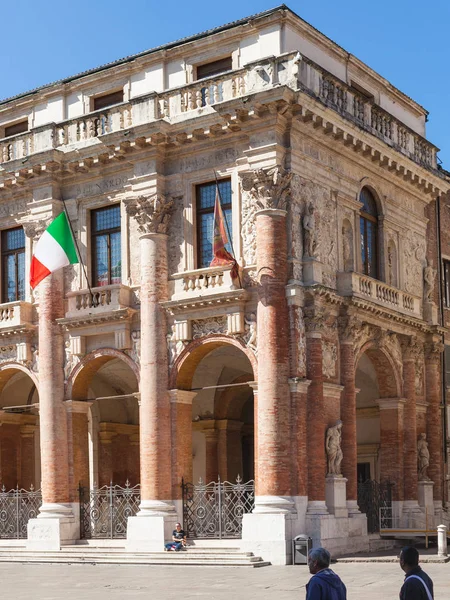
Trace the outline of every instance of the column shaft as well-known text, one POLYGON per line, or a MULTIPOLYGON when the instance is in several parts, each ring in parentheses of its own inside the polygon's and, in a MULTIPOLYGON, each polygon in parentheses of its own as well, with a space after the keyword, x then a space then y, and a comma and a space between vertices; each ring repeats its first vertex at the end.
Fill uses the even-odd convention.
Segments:
POLYGON ((39 286, 39 389, 40 435, 42 474, 42 490, 43 504, 52 503, 66 503, 70 501, 69 486, 67 415, 64 403, 63 340, 62 330, 55 320, 64 315, 63 271, 61 270, 46 277, 39 286))
POLYGON ((403 361, 404 396, 406 400, 404 414, 404 455, 403 459, 404 473, 404 500, 417 500, 418 496, 417 446, 417 428, 416 405, 415 374, 415 361, 411 359, 403 361))
POLYGON ((171 499, 171 444, 170 406, 168 390, 168 364, 166 338, 166 320, 165 311, 159 303, 167 298, 167 236, 163 234, 145 234, 140 237, 141 251, 141 324, 140 439, 141 485, 141 501, 167 501, 171 499))
POLYGON ((319 333, 307 333, 306 338, 307 372, 307 377, 311 382, 308 391, 307 421, 308 461, 308 501, 325 501, 325 481, 326 471, 325 438, 326 423, 324 417, 323 372, 322 340, 319 333))
POLYGON ((357 500, 357 428, 356 405, 355 368, 355 361, 353 343, 348 343, 341 343, 340 348, 341 372, 341 382, 344 387, 341 398, 341 420, 343 421, 342 436, 342 450, 343 454, 342 469, 342 473, 347 479, 347 500, 357 500))
POLYGON ((396 398, 394 399, 382 399, 378 400, 380 407, 380 463, 381 481, 388 481, 394 484, 392 492, 394 500, 399 501, 403 500, 404 496, 403 483, 403 460, 404 456, 403 445, 403 405, 406 401, 396 398))
POLYGON ((256 486, 256 496, 287 496, 291 495, 290 450, 290 402, 288 382, 289 372, 289 324, 286 298, 287 262, 286 223, 285 211, 268 209, 257 213, 256 223, 257 241, 257 268, 259 279, 259 298, 257 311, 258 333, 258 372, 257 451, 258 468, 256 486))
POLYGON ((434 501, 442 501, 442 426, 440 388, 440 354, 436 352, 429 352, 425 359, 426 395, 426 399, 428 403, 427 412, 427 440, 429 444, 430 462, 428 471, 428 475, 434 483, 434 501))

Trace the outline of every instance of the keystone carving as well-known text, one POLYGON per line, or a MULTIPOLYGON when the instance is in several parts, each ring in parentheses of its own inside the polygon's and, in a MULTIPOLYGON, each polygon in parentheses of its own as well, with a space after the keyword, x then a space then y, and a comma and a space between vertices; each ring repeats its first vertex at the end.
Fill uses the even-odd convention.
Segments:
POLYGON ((250 195, 259 210, 270 209, 275 209, 286 210, 290 197, 290 185, 293 174, 284 170, 281 166, 277 166, 270 168, 260 169, 248 172, 242 175, 242 189, 250 195))
POLYGON ((150 197, 142 196, 127 201, 126 208, 128 215, 135 218, 138 224, 138 229, 141 234, 148 234, 152 233, 167 234, 170 221, 173 210, 174 204, 172 199, 162 196, 156 195, 150 197))

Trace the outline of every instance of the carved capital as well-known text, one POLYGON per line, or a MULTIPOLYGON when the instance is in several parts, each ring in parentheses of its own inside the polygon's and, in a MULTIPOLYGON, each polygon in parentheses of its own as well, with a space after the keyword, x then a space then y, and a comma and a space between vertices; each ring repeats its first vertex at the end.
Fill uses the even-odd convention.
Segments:
POLYGON ((126 202, 126 208, 128 215, 134 218, 138 224, 138 229, 141 234, 149 234, 154 233, 167 234, 171 216, 173 211, 174 204, 172 199, 156 194, 150 197, 144 196, 140 196, 126 202))
POLYGON ((50 220, 41 220, 33 221, 23 221, 19 223, 23 227, 25 235, 30 238, 33 239, 39 238, 48 226, 50 224, 50 220))
POLYGON ((281 166, 277 166, 270 168, 260 169, 248 172, 242 175, 242 189, 250 194, 259 210, 272 209, 286 210, 290 197, 290 185, 293 173, 285 171, 281 166))
POLYGON ((363 327, 363 324, 361 320, 351 315, 343 315, 338 317, 338 326, 339 338, 341 343, 349 343, 353 344, 357 339, 363 327))
POLYGON ((424 347, 425 351, 425 357, 428 363, 439 364, 440 360, 441 354, 444 350, 445 347, 443 343, 434 341, 426 343, 424 347))
POLYGON ((423 345, 419 342, 415 336, 411 336, 401 341, 401 345, 403 356, 403 361, 412 361, 417 362, 422 355, 423 351, 423 345))
POLYGON ((309 307, 304 307, 304 319, 305 329, 306 333, 324 333, 327 327, 325 312, 323 307, 316 307, 313 306, 309 307))

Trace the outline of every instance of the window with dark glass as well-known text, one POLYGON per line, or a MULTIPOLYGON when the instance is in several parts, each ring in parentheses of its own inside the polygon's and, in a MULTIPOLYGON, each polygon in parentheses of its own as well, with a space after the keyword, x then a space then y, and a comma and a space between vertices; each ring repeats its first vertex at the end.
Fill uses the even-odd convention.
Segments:
POLYGON ((360 200, 363 205, 360 212, 360 233, 361 245, 362 267, 363 273, 376 279, 378 278, 378 213, 375 198, 369 189, 363 188, 360 195, 360 200))
POLYGON ((91 211, 92 260, 93 286, 103 286, 111 284, 116 284, 121 282, 121 234, 120 211, 120 205, 114 205, 91 211))
POLYGON ((2 302, 24 301, 25 297, 25 237, 23 227, 13 229, 2 231, 1 235, 2 241, 2 273, 3 277, 2 294, 2 302))
MULTIPOLYGON (((197 264, 198 268, 204 268, 209 266, 213 258, 213 239, 214 217, 214 208, 216 192, 216 181, 196 186, 196 213, 197 235, 197 264)), ((226 230, 228 235, 228 239, 231 240, 232 230, 232 203, 231 180, 219 180, 218 185, 222 208, 226 222, 226 230)), ((232 253, 230 242, 226 246, 227 250, 232 253)))
POLYGON ((450 308, 450 261, 444 259, 443 264, 444 287, 444 297, 445 307, 450 308))
POLYGON ((28 120, 24 120, 24 121, 19 122, 5 127, 4 133, 4 137, 8 137, 20 134, 21 133, 27 132, 29 128, 28 125, 28 120))
POLYGON ((122 103, 124 101, 123 96, 123 90, 110 93, 97 97, 93 99, 93 110, 100 110, 116 104, 122 103))

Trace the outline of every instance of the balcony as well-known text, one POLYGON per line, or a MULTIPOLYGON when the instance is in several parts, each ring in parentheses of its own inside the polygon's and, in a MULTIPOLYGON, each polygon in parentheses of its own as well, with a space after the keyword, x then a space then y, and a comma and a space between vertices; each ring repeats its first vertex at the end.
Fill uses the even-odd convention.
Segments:
POLYGON ((382 282, 361 274, 353 272, 339 272, 337 279, 337 289, 339 294, 343 296, 350 296, 364 300, 369 300, 370 302, 386 309, 393 310, 408 316, 422 319, 422 311, 420 298, 407 293, 386 284, 382 282))
POLYGON ((116 312, 130 309, 132 301, 132 289, 122 284, 115 284, 101 287, 92 288, 92 293, 88 290, 81 290, 67 293, 68 304, 66 315, 66 319, 83 319, 87 317, 99 317, 116 312))
MULTIPOLYGON (((160 120, 175 124, 202 114, 213 113, 219 106, 226 107, 227 102, 261 92, 277 92, 282 85, 316 99, 349 121, 380 139, 418 164, 428 168, 436 169, 436 147, 368 99, 312 61, 295 53, 287 53, 276 57, 270 57, 250 63, 243 68, 159 93, 152 93, 135 98, 128 102, 62 122, 45 125, 21 134, 0 140, 0 160, 3 164, 23 159, 33 154, 51 150, 79 148, 102 141, 106 144, 112 134, 160 120)), ((239 128, 239 110, 226 114, 229 129, 239 128)), ((183 133, 177 133, 174 143, 182 143, 188 136, 183 133)), ((160 132, 152 135, 152 143, 165 138, 165 134, 160 132)), ((137 138, 135 144, 145 143, 145 137, 137 138)), ((223 125, 211 125, 220 132, 223 125)), ((123 152, 131 143, 127 141, 124 145, 123 152)), ((307 108, 304 120, 308 120, 307 108)))
POLYGON ((8 331, 14 332, 19 329, 26 329, 32 327, 33 317, 33 307, 31 303, 19 301, 0 304, 0 334, 4 334, 8 331))
POLYGON ((246 293, 239 285, 238 281, 233 281, 231 277, 231 267, 212 267, 173 274, 169 280, 169 301, 163 304, 173 312, 182 312, 200 308, 212 308, 220 305, 235 306, 245 301, 246 293))

